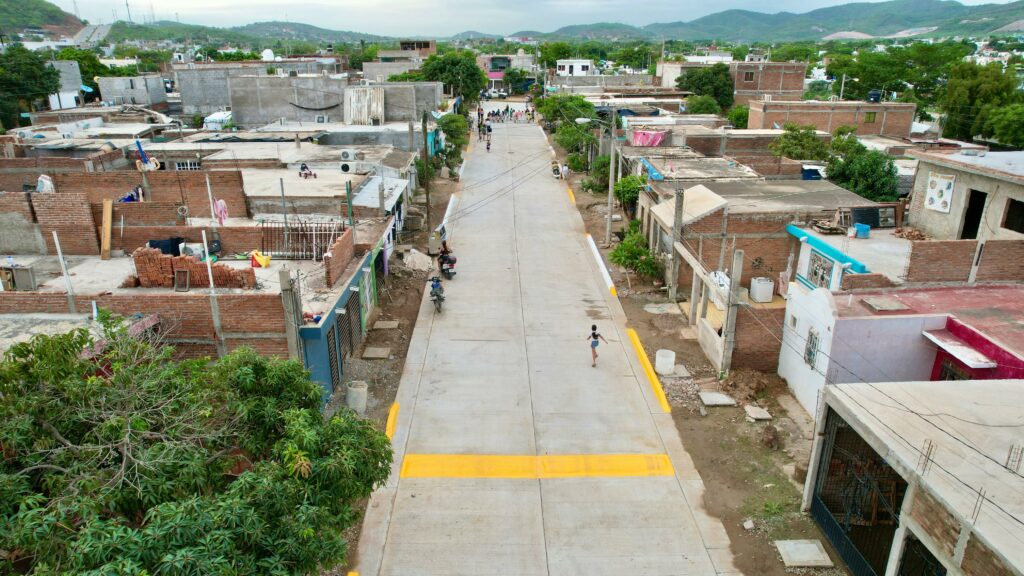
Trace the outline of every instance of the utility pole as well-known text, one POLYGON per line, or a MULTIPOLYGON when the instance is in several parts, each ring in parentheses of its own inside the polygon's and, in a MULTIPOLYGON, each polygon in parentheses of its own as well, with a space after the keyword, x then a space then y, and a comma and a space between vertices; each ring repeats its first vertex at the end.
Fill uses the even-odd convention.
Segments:
POLYGON ((682 233, 684 209, 684 190, 681 188, 674 191, 675 195, 674 217, 673 224, 672 241, 669 254, 670 260, 668 284, 669 286, 669 298, 672 303, 677 301, 679 265, 680 258, 676 254, 676 249, 675 244, 682 241, 682 233))
POLYGON ((606 223, 605 246, 611 246, 612 220, 614 202, 615 164, 615 134, 617 122, 617 111, 615 107, 611 107, 610 122, 609 163, 609 174, 606 223))
POLYGON ((128 0, 126 0, 125 3, 126 5, 127 15, 129 23, 133 23, 133 22, 130 10, 130 6, 128 0))
POLYGON ((844 73, 842 77, 840 94, 839 96, 839 100, 842 101, 845 88, 845 82, 847 77, 848 76, 844 73))
POLYGON ((426 198, 426 226, 428 234, 428 239, 433 232, 430 205, 430 185, 428 172, 429 172, 428 164, 429 160, 428 155, 428 139, 427 135, 428 123, 428 112, 424 109, 422 117, 423 146, 422 147, 422 162, 424 167, 423 182, 426 198))
POLYGON ((721 369, 722 374, 727 374, 730 369, 736 338, 736 318, 740 305, 739 298, 744 256, 744 250, 735 250, 733 254, 733 261, 730 273, 730 282, 726 322, 723 333, 725 339, 721 369))

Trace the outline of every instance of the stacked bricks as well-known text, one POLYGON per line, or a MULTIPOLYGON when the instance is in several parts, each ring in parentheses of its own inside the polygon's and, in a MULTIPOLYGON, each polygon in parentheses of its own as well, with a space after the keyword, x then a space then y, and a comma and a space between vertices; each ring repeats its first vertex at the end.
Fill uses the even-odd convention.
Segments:
POLYGON ((64 253, 74 255, 98 255, 100 250, 96 224, 85 195, 81 193, 66 194, 46 193, 33 193, 31 197, 37 220, 50 254, 57 254, 51 232, 56 231, 64 253))
POLYGON ((985 244, 975 279, 980 282, 987 281, 1024 281, 1024 240, 987 240, 985 244))
POLYGON ((969 278, 978 242, 974 240, 926 240, 912 242, 906 281, 912 283, 939 282, 966 282, 969 278))
POLYGON ((31 171, 27 172, 4 172, 0 173, 0 192, 21 192, 27 184, 34 190, 40 175, 38 171, 31 171))
MULTIPOLYGON (((241 173, 237 170, 207 171, 159 171, 146 173, 150 191, 145 201, 150 202, 184 203, 188 207, 190 216, 210 217, 210 206, 205 177, 209 177, 213 198, 226 201, 229 217, 248 217, 248 211, 241 173)), ((99 172, 84 174, 53 174, 54 184, 58 193, 87 193, 90 203, 99 204, 105 199, 119 199, 136 187, 143 184, 141 172, 128 170, 99 172)))
POLYGON ((354 255, 354 243, 352 229, 348 228, 334 242, 327 253, 325 253, 323 260, 325 272, 326 285, 332 288, 340 278, 348 266, 354 255))
MULTIPOLYGON (((209 277, 207 273, 207 264, 191 256, 174 256, 166 255, 154 248, 139 248, 132 254, 140 287, 158 287, 173 288, 175 271, 184 270, 189 271, 189 282, 191 286, 204 287, 209 286, 209 277)), ((251 289, 255 287, 255 273, 251 268, 237 269, 214 262, 211 267, 215 287, 251 289)))

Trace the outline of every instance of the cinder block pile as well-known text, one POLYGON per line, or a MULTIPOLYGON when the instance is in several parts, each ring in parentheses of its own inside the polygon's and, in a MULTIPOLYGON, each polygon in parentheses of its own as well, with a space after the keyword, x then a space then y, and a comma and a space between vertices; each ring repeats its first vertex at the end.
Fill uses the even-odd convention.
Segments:
MULTIPOLYGON (((160 250, 153 248, 139 248, 132 254, 140 287, 158 287, 173 288, 175 270, 189 270, 189 286, 200 288, 207 287, 209 283, 206 264, 192 256, 172 256, 163 254, 160 250)), ((211 265, 215 287, 251 289, 256 285, 255 273, 251 268, 237 269, 216 262, 211 265)))

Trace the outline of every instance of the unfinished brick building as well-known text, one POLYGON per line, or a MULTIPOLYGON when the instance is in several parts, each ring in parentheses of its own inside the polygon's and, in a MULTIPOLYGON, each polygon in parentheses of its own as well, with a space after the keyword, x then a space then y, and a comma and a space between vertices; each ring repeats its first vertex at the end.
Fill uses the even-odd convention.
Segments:
POLYGON ((841 126, 855 126, 857 135, 878 135, 899 138, 909 138, 917 106, 911 103, 890 102, 838 101, 780 101, 773 98, 769 100, 758 99, 749 101, 748 129, 764 129, 781 128, 788 123, 814 127, 819 130, 831 133, 841 126))

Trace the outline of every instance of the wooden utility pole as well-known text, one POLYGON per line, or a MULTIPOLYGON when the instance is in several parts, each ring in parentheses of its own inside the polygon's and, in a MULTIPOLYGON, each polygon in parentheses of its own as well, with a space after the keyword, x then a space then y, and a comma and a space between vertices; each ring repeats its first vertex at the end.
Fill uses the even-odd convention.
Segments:
POLYGON ((609 174, 606 223, 605 246, 611 246, 612 218, 614 207, 615 160, 615 135, 617 123, 617 112, 615 107, 611 107, 609 120, 610 124, 609 159, 609 174))
POLYGON ((682 241, 682 232, 684 212, 684 191, 682 188, 675 190, 675 199, 673 227, 672 234, 672 240, 669 253, 670 257, 669 276, 668 280, 669 290, 669 300, 676 303, 677 299, 679 264, 680 257, 676 253, 676 249, 675 244, 682 241))

